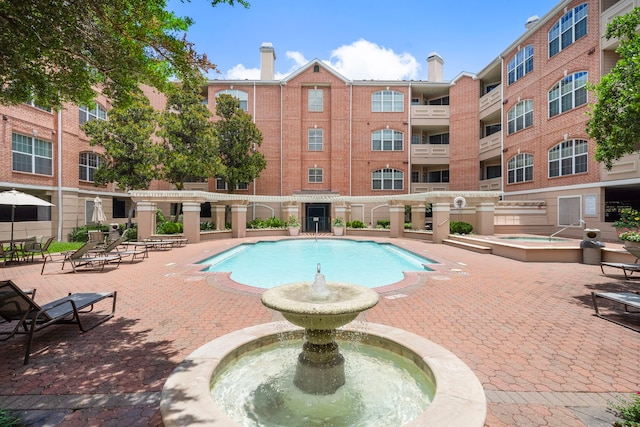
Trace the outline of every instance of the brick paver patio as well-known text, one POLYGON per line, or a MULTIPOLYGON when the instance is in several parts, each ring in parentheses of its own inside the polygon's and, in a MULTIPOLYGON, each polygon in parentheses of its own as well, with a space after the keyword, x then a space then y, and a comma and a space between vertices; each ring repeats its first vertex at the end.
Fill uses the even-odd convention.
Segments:
MULTIPOLYGON (((611 426, 612 416, 606 411, 607 401, 618 395, 640 391, 640 334, 594 316, 590 291, 640 290, 638 282, 620 276, 602 276, 599 266, 555 263, 527 263, 404 238, 392 241, 442 263, 435 270, 401 288, 385 288, 378 305, 364 315, 367 321, 386 324, 414 332, 452 351, 474 371, 486 391, 488 406, 487 426, 611 426)), ((37 288, 36 301, 47 302, 73 292, 118 290, 117 317, 83 335, 73 326, 54 326, 37 335, 30 364, 22 366, 25 336, 0 343, 0 408, 18 411, 29 425, 72 426, 133 426, 162 425, 159 408, 162 386, 174 367, 199 346, 233 330, 280 319, 279 315, 260 305, 260 292, 247 292, 241 287, 228 286, 228 279, 202 273, 193 263, 250 238, 197 243, 167 251, 153 251, 148 259, 104 272, 60 272, 60 264, 52 264, 40 275, 41 262, 0 268, 0 279, 11 279, 24 288, 37 288)))

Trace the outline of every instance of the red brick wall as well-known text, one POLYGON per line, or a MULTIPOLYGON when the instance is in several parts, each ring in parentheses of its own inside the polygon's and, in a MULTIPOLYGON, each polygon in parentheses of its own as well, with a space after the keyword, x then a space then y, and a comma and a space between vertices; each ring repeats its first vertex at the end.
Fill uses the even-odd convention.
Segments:
POLYGON ((450 191, 477 191, 480 174, 478 157, 479 153, 480 125, 478 119, 479 113, 480 81, 468 76, 463 76, 450 88, 450 191))

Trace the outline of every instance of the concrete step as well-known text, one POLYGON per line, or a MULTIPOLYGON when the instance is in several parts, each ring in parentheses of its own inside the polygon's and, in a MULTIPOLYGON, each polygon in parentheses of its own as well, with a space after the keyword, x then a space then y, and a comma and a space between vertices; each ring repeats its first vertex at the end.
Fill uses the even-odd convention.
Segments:
POLYGON ((451 239, 445 239, 441 242, 444 244, 472 251, 479 253, 488 254, 492 254, 492 248, 490 247, 451 239))

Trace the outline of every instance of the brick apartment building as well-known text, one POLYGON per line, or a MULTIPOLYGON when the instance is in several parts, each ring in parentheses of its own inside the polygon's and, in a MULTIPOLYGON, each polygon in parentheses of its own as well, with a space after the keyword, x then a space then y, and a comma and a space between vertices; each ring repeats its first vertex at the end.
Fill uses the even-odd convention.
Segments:
MULTIPOLYGON (((519 206, 545 208, 531 229, 521 220, 519 231, 544 231, 585 221, 593 228, 602 228, 604 239, 615 237, 606 223, 614 220, 619 206, 640 206, 638 154, 620 159, 609 172, 594 160, 595 143, 586 136, 587 110, 593 100, 584 83, 595 83, 616 64, 615 43, 603 39, 606 23, 640 5, 640 0, 564 0, 541 18, 530 17, 522 35, 477 74, 462 73, 451 81, 442 80, 444 61, 436 52, 428 55, 428 81, 360 81, 347 79, 317 59, 281 80, 274 80, 276 49, 267 42, 260 47, 262 77, 258 80, 213 80, 202 90, 213 113, 217 94, 226 93, 236 96, 264 135, 261 150, 268 164, 258 179, 235 189, 235 195, 264 196, 260 201, 249 201, 248 219, 285 215, 281 202, 269 202, 268 196, 299 196, 302 225, 309 229, 311 217, 329 219, 336 211, 326 196, 348 196, 360 201, 349 204, 349 218, 372 224, 388 215, 388 206, 365 197, 449 191, 502 191, 503 201, 512 214, 496 216, 496 225, 514 226, 519 206)), ((0 158, 0 189, 16 188, 54 202, 54 208, 20 208, 16 234, 65 236, 73 227, 90 223, 94 197, 100 194, 109 222, 124 222, 132 199, 112 185, 95 187, 91 179, 99 158, 78 126, 88 119, 105 119, 110 102, 99 97, 95 108, 68 105, 61 112, 47 111, 35 105, 0 106, 2 142, 13 150, 0 158)), ((226 183, 212 178, 206 183, 188 183, 186 189, 219 192, 226 190, 226 183)), ((8 238, 8 207, 0 207, 0 238, 8 238)), ((152 189, 170 189, 169 184, 157 182, 152 189)), ((208 207, 201 212, 202 220, 209 219, 208 207)), ((159 107, 163 100, 156 96, 151 101, 159 107)), ((164 211, 176 208, 159 204, 164 211)))

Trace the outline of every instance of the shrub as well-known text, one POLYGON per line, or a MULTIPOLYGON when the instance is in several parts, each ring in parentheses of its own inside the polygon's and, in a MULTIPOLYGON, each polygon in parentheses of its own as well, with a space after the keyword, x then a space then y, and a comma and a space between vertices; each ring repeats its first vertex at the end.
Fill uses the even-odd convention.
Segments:
POLYGON ((366 223, 365 225, 362 221, 356 220, 348 222, 347 223, 347 227, 352 228, 359 229, 363 228, 367 228, 366 223))
POLYGON ((156 227, 156 232, 159 234, 178 234, 183 232, 183 224, 176 222, 163 222, 156 227))
POLYGON ((266 228, 265 221, 259 217, 247 222, 247 228, 250 229, 259 229, 266 228))
POLYGON ((22 425, 20 419, 15 415, 9 411, 4 409, 0 409, 0 426, 5 427, 17 427, 22 425))
POLYGON ((204 221, 200 223, 200 230, 203 231, 210 231, 215 230, 215 223, 214 223, 210 221, 204 221))
POLYGON ((410 222, 405 222, 404 225, 404 229, 411 229, 412 225, 412 223, 410 222))
POLYGON ((377 220, 377 228, 382 228, 386 229, 390 228, 390 220, 388 219, 381 219, 377 220))
POLYGON ((639 392, 629 400, 623 398, 619 398, 616 402, 608 401, 609 406, 608 410, 614 414, 617 418, 615 425, 623 427, 636 427, 640 426, 640 392, 639 392))
POLYGON ((69 242, 88 242, 88 232, 90 231, 97 230, 105 232, 109 232, 109 227, 105 225, 84 225, 86 226, 74 227, 67 237, 69 242))
POLYGON ((451 221, 450 224, 450 233, 455 234, 470 234, 473 229, 472 225, 466 222, 451 221))
POLYGON ((267 228, 281 228, 285 227, 285 223, 279 218, 275 217, 269 217, 265 222, 267 228))

